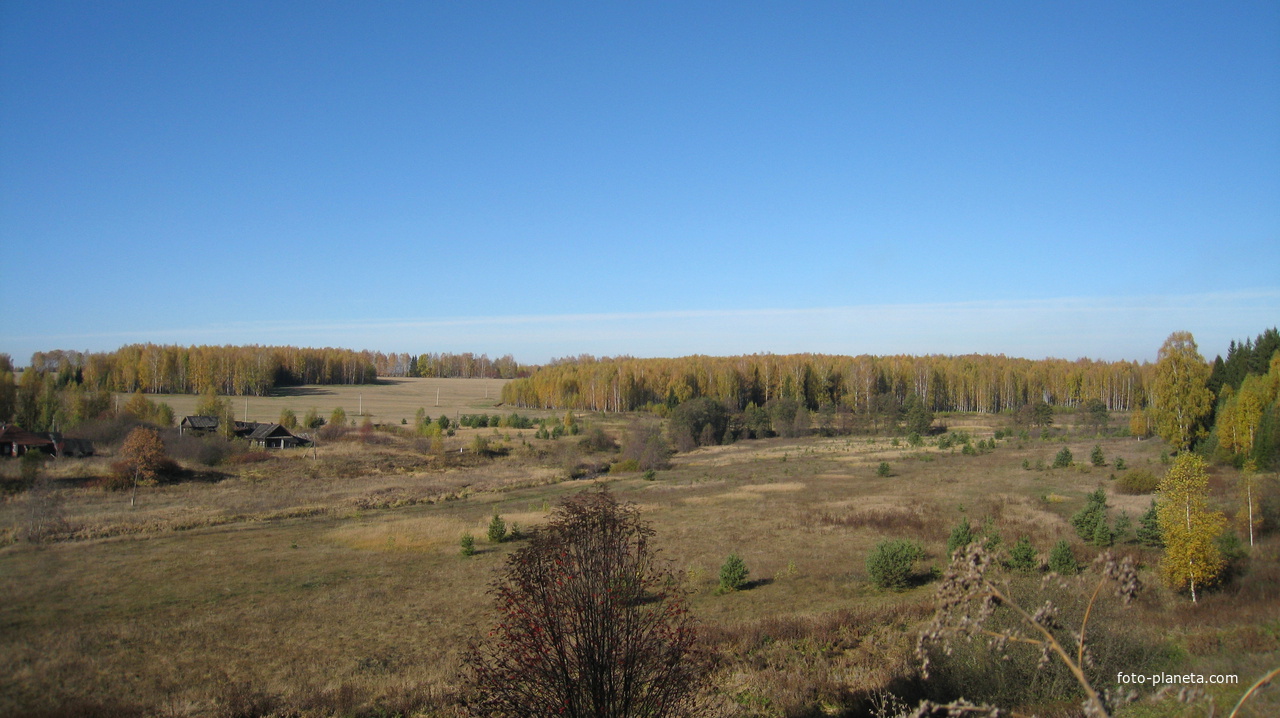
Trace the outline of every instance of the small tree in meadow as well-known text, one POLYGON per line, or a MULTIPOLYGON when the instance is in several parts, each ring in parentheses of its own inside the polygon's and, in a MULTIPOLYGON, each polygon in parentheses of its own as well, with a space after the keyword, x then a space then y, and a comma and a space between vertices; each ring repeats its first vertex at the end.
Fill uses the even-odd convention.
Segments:
POLYGON ((460 552, 462 556, 467 557, 474 555, 475 551, 475 540, 473 535, 469 532, 463 534, 460 540, 460 552))
POLYGON ((866 562, 867 573, 872 582, 880 588, 893 589, 906 588, 910 580, 914 563, 924 557, 924 550, 913 542, 903 539, 895 539, 879 543, 867 557, 866 562))
POLYGON ((1019 538, 1009 550, 1007 564, 1009 569, 1020 572, 1029 573, 1037 569, 1038 565, 1036 550, 1028 538, 1024 536, 1019 538))
POLYGON ((1051 551, 1049 557, 1049 570, 1062 575, 1075 575, 1079 570, 1079 565, 1073 554, 1069 543, 1065 540, 1060 540, 1051 551))
POLYGON ((881 462, 877 469, 877 475, 880 477, 889 477, 891 474, 891 470, 890 465, 886 462, 881 462))
POLYGON ((1141 545, 1154 548, 1162 548, 1164 544, 1161 530, 1158 519, 1157 502, 1153 499, 1147 511, 1139 517, 1139 525, 1136 531, 1136 537, 1141 545))
POLYGON ((1101 445, 1095 445, 1092 450, 1090 456, 1091 464, 1095 467, 1106 467, 1106 461, 1104 453, 1100 446, 1101 445))
POLYGON ((1107 521, 1103 518, 1097 522, 1094 532, 1091 538, 1091 542, 1094 546, 1103 547, 1109 547, 1115 542, 1115 534, 1112 530, 1107 521))
POLYGON ((947 550, 949 555, 953 553, 958 549, 966 546, 974 540, 973 533, 968 518, 964 517, 959 524, 954 527, 947 541, 947 550))
POLYGON ((505 523, 501 517, 495 512, 487 529, 487 537, 490 543, 500 543, 507 537, 507 528, 505 523))
POLYGON ((146 427, 137 427, 127 436, 121 449, 119 465, 133 478, 133 492, 131 498, 131 506, 136 505, 136 491, 139 484, 148 485, 155 483, 160 469, 167 460, 162 440, 156 430, 146 427))
POLYGON ((1052 464, 1053 468, 1066 468, 1071 466, 1073 461, 1073 456, 1069 449, 1064 446, 1057 454, 1052 464))
POLYGON ((1104 489, 1100 487, 1086 497, 1086 505, 1071 517, 1070 522, 1080 538, 1086 541, 1093 541, 1097 533, 1097 527, 1099 523, 1106 524, 1108 507, 1104 489))
POLYGON ((1165 552, 1160 564, 1161 573, 1169 586, 1176 589, 1189 588, 1193 602, 1197 600, 1196 587, 1214 584, 1222 575, 1227 563, 1215 541, 1226 526, 1226 517, 1210 505, 1209 498, 1209 481, 1207 463, 1197 455, 1183 451, 1177 457, 1159 487, 1160 499, 1156 508, 1158 522, 1165 545, 1165 552))
POLYGON ((719 576, 720 584, 717 592, 726 593, 739 590, 745 585, 749 572, 742 558, 735 553, 731 553, 720 569, 719 576))

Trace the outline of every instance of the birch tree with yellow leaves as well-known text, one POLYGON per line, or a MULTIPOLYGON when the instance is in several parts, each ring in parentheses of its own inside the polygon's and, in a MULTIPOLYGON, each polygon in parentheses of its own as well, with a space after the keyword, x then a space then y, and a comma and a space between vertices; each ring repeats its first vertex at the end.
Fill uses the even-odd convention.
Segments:
POLYGON ((1176 459, 1158 488, 1157 517, 1165 545, 1165 552, 1160 565, 1161 573, 1167 584, 1176 589, 1189 588, 1193 602, 1197 602, 1197 586, 1210 585, 1216 581, 1225 567, 1225 560, 1214 541, 1227 525, 1225 515, 1209 507, 1207 463, 1201 457, 1184 451, 1176 459))
POLYGON ((1211 369, 1199 352, 1193 336, 1190 332, 1180 331, 1170 335, 1159 351, 1155 372, 1153 391, 1155 426, 1160 436, 1179 450, 1188 449, 1196 435, 1199 422, 1210 412, 1213 396, 1207 385, 1211 369))

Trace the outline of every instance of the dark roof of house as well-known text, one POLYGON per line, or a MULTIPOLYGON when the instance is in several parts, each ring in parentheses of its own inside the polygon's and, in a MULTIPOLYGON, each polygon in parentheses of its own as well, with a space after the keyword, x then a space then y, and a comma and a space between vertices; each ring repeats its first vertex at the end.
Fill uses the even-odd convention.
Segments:
POLYGON ((294 436, 288 429, 277 423, 272 423, 268 424, 259 424, 247 437, 252 440, 262 440, 267 438, 290 437, 294 436))
POLYGON ((5 425, 0 431, 0 442, 11 443, 16 445, 31 446, 50 446, 55 443, 50 438, 31 432, 24 431, 17 427, 12 425, 5 425))
POLYGON ((219 423, 218 418, 210 416, 187 416, 182 419, 182 424, 194 429, 200 429, 217 430, 219 423))

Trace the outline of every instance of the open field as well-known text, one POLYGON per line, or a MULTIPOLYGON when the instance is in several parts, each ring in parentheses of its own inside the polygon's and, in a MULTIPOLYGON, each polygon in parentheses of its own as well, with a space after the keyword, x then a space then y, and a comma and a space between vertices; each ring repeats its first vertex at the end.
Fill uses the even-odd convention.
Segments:
MULTIPOLYGON (((281 387, 264 397, 227 397, 235 410, 237 419, 251 421, 275 421, 283 409, 293 409, 300 418, 308 409, 316 409, 321 416, 326 416, 335 408, 342 407, 349 417, 357 417, 360 409, 375 422, 397 424, 403 419, 412 422, 418 409, 423 407, 432 418, 444 413, 452 417, 459 413, 510 413, 511 407, 499 407, 502 387, 509 379, 457 379, 388 377, 379 379, 376 383, 359 385, 311 385, 296 387, 281 387)), ((190 415, 200 398, 195 395, 149 394, 148 398, 171 405, 177 417, 190 415)), ((122 393, 118 398, 122 406, 131 396, 122 393)))
MULTIPOLYGON (((1069 539, 1083 564, 1099 551, 1078 540, 1066 520, 1099 484, 1110 488, 1113 468, 1086 465, 1093 445, 1132 466, 1161 471, 1164 444, 1127 438, 1003 439, 988 454, 964 455, 956 448, 894 446, 887 436, 752 440, 680 454, 650 482, 633 473, 565 481, 568 467, 611 459, 576 447, 576 437, 535 441, 530 431, 465 430, 434 455, 412 437, 331 442, 317 452, 283 452, 260 462, 216 468, 216 477, 144 489, 134 510, 125 494, 86 488, 70 460, 53 469, 65 516, 81 538, 42 545, 19 543, 0 548, 0 715, 453 715, 462 652, 490 621, 486 586, 519 543, 489 544, 482 537, 493 512, 525 527, 538 524, 563 496, 603 482, 622 499, 639 504, 664 554, 684 575, 709 648, 721 654, 708 716, 863 715, 885 690, 913 700, 935 689, 919 680, 912 652, 919 627, 932 613, 934 583, 924 573, 903 593, 876 589, 867 579, 864 558, 877 542, 890 538, 916 539, 927 551, 921 570, 945 568, 946 536, 963 515, 978 529, 986 521, 1008 544, 1026 535, 1043 556, 1057 539, 1069 539), (716 595, 718 568, 730 551, 742 555, 751 571, 749 591, 716 595), (510 446, 510 455, 488 459, 460 451, 477 432, 510 446), (1063 446, 1077 458, 1071 469, 1026 470, 1022 463, 1048 465, 1063 446), (457 540, 465 530, 477 535, 478 555, 461 558, 457 540), (892 468, 887 478, 875 471, 882 461, 892 468)), ((1094 621, 1098 660, 1108 669, 1239 674, 1246 684, 1280 662, 1280 541, 1272 534, 1253 550, 1248 574, 1195 605, 1161 587, 1149 569, 1142 574, 1148 588, 1131 609, 1104 601, 1094 621)), ((1079 614, 1088 583, 1053 589, 1067 617, 1079 614)), ((1123 510, 1136 519, 1151 499, 1108 492, 1113 517, 1123 510)), ((998 417, 950 417, 947 423, 987 439, 998 417)), ((21 525, 26 500, 13 496, 0 507, 0 526, 21 525)), ((1280 691, 1270 690, 1241 715, 1274 715, 1280 708, 1280 691)), ((1010 683, 1036 683, 1016 669, 973 659, 980 670, 1008 673, 1010 683)), ((1185 706, 1142 704, 1131 715, 1184 715, 1185 706)), ((955 663, 941 680, 973 686, 973 669, 955 663)), ((1215 500, 1229 501, 1231 471, 1215 469, 1215 500)), ((632 417, 588 416, 583 421, 618 432, 632 417)), ((1211 687, 1219 707, 1232 705, 1244 686, 1211 687)), ((1124 543, 1118 548, 1153 566, 1157 552, 1124 543)), ((1040 707, 1041 715, 1070 715, 1069 701, 1040 707)), ((379 408, 416 407, 421 394, 379 408)), ((1018 589, 1033 597, 1040 582, 1030 579, 1018 589)))

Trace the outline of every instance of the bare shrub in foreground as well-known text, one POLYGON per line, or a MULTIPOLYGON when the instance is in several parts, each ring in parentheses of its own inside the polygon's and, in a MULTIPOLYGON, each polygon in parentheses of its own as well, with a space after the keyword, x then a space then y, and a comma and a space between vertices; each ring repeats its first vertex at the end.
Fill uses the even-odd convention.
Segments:
POLYGON ((502 717, 563 715, 572 718, 685 716, 706 669, 695 648, 696 631, 674 576, 648 545, 653 532, 633 506, 620 504, 606 491, 580 493, 568 499, 532 537, 528 546, 509 556, 504 574, 491 587, 498 604, 499 620, 482 646, 472 648, 466 661, 472 670, 469 709, 473 715, 502 717))

